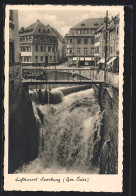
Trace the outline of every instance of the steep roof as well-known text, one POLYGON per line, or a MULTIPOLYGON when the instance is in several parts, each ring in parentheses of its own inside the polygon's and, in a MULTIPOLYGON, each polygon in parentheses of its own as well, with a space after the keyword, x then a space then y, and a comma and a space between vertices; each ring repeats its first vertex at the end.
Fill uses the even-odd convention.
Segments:
POLYGON ((91 28, 95 28, 95 29, 99 27, 104 21, 104 18, 90 18, 86 19, 83 21, 72 27, 71 29, 77 29, 80 28, 78 29, 91 28))
POLYGON ((19 32, 19 34, 23 36, 24 35, 45 35, 47 34, 51 36, 56 36, 56 35, 49 25, 44 25, 44 24, 39 21, 41 20, 37 20, 36 22, 32 24, 25 28, 21 28, 19 32))
POLYGON ((53 27, 52 28, 54 32, 58 37, 61 42, 64 42, 64 39, 62 35, 53 27))

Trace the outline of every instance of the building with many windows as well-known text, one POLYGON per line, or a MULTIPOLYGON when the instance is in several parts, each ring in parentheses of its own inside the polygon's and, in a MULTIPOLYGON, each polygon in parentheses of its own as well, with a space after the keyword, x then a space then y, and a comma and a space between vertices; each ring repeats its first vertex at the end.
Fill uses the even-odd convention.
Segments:
POLYGON ((119 66, 119 15, 118 15, 114 17, 113 16, 111 20, 108 19, 107 28, 107 51, 105 51, 106 37, 106 26, 104 22, 96 31, 95 34, 95 65, 98 66, 99 64, 99 66, 104 68, 105 64, 105 52, 107 52, 106 64, 106 68, 109 69, 114 69, 115 72, 118 72, 119 66))
POLYGON ((20 95, 20 90, 22 82, 21 83, 22 68, 20 59, 19 46, 19 41, 18 24, 18 11, 14 10, 9 10, 9 98, 10 96, 9 103, 10 105, 14 103, 18 98, 19 93, 20 95))
POLYGON ((69 63, 75 63, 80 66, 87 65, 94 65, 94 44, 95 32, 98 27, 104 22, 104 19, 102 18, 89 18, 72 27, 69 32, 65 37, 66 47, 66 54, 69 63))
POLYGON ((52 28, 48 25, 46 26, 39 21, 41 20, 37 20, 37 21, 26 28, 22 27, 19 32, 20 40, 20 47, 22 63, 24 65, 39 65, 43 64, 44 65, 53 64, 57 64, 64 61, 65 55, 64 57, 65 43, 63 37, 53 28, 52 28))

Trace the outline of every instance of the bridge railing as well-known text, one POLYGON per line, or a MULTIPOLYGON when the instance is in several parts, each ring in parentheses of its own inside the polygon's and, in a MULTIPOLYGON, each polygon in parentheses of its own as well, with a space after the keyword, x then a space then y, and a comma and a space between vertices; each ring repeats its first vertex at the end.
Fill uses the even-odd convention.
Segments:
POLYGON ((36 80, 49 81, 66 80, 64 81, 81 80, 79 81, 85 80, 100 81, 104 81, 104 71, 102 70, 99 71, 95 69, 22 69, 22 76, 23 80, 28 80, 32 82, 36 80))

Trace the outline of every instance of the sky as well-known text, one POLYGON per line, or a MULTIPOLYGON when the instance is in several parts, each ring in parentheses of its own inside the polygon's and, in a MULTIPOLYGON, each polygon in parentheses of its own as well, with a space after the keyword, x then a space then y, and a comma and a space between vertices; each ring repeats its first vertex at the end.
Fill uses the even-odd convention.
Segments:
MULTIPOLYGON (((103 9, 92 10, 92 7, 89 11, 89 9, 86 10, 81 8, 76 9, 76 6, 72 6, 74 7, 74 11, 73 9, 63 9, 59 10, 56 6, 56 9, 51 10, 51 9, 40 10, 36 9, 38 10, 30 9, 32 10, 27 9, 27 10, 22 9, 18 11, 19 19, 19 30, 22 26, 25 27, 26 27, 33 23, 38 19, 39 20, 44 24, 46 25, 48 24, 52 27, 56 28, 62 36, 64 36, 68 33, 70 28, 75 25, 87 18, 101 18, 105 17, 106 13, 106 9, 101 10, 103 9)), ((118 10, 114 9, 108 11, 108 15, 109 17, 117 15, 119 12, 118 10)))

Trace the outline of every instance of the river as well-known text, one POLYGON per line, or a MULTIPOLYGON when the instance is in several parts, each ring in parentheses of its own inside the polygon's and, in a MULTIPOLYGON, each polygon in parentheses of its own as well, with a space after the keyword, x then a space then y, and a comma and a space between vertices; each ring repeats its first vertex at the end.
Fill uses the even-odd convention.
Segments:
MULTIPOLYGON (((20 168, 14 173, 21 173, 42 174, 46 173, 51 174, 80 173, 84 173, 99 174, 99 165, 95 166, 92 162, 94 146, 94 134, 97 130, 97 139, 99 140, 100 131, 102 116, 98 102, 95 97, 93 89, 90 89, 70 94, 64 97, 59 88, 51 91, 55 93, 60 93, 62 103, 56 104, 45 105, 37 103, 32 98, 33 109, 35 116, 37 120, 37 124, 39 127, 40 132, 39 141, 39 153, 38 157, 34 160, 24 165, 20 168), (43 116, 43 119, 41 120, 37 112, 37 107, 43 116)), ((34 89, 31 94, 35 93, 34 89)))

